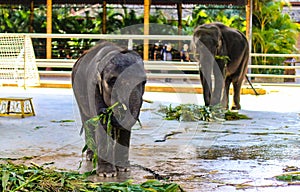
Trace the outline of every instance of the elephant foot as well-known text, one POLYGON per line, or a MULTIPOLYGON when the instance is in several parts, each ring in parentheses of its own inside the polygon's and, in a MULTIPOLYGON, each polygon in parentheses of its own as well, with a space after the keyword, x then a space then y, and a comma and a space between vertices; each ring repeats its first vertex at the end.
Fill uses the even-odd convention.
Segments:
POLYGON ((117 172, 100 172, 96 174, 100 177, 108 177, 106 178, 116 177, 117 176, 117 172))
POLYGON ((116 166, 117 171, 120 172, 129 172, 130 171, 130 167, 126 167, 116 166))
POLYGON ((94 153, 91 149, 87 149, 86 156, 86 160, 88 161, 92 161, 93 159, 94 153))
POLYGON ((108 163, 103 163, 100 165, 98 165, 98 167, 96 171, 97 175, 101 177, 116 177, 117 175, 117 171, 116 169, 112 164, 108 163))
POLYGON ((127 160, 123 160, 126 159, 128 159, 128 155, 127 158, 126 157, 122 157, 123 161, 119 161, 115 162, 116 168, 118 172, 129 172, 130 170, 130 162, 127 160))
POLYGON ((106 178, 116 177, 117 176, 117 172, 115 171, 113 172, 99 172, 96 174, 100 177, 108 177, 106 178))
POLYGON ((241 109, 241 106, 239 104, 238 106, 234 105, 235 106, 232 106, 231 110, 237 111, 241 109))

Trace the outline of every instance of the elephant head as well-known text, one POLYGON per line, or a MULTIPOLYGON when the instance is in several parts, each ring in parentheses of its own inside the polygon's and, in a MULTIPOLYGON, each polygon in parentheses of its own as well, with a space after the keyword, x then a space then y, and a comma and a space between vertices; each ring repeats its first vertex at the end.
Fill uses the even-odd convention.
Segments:
POLYGON ((130 129, 135 123, 137 121, 142 103, 142 97, 144 92, 144 88, 146 81, 146 76, 144 68, 142 59, 135 52, 129 51, 124 51, 117 54, 111 59, 107 65, 103 70, 101 76, 102 81, 101 82, 104 103, 108 106, 112 106, 114 104, 118 102, 119 104, 113 110, 114 114, 112 122, 114 126, 118 126, 126 129, 130 129))
POLYGON ((197 49, 197 51, 201 51, 201 48, 206 48, 212 55, 216 55, 219 53, 220 53, 222 46, 222 33, 220 29, 217 26, 206 24, 199 26, 194 30, 193 39, 193 41, 196 45, 197 49))

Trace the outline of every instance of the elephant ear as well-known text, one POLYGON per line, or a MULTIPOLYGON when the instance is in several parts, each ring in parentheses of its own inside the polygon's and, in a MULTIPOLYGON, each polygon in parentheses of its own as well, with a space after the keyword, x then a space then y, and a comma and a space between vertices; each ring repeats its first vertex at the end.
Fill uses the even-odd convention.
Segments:
POLYGON ((111 60, 119 53, 123 50, 122 49, 114 44, 113 44, 109 42, 103 42, 102 48, 100 49, 94 57, 92 62, 96 62, 97 64, 97 72, 96 76, 99 88, 100 93, 102 96, 103 92, 103 87, 102 85, 103 81, 103 72, 108 65, 111 64, 111 60))
POLYGON ((199 60, 198 56, 199 50, 196 49, 200 48, 201 43, 200 39, 201 35, 203 32, 203 25, 196 27, 193 33, 193 39, 191 43, 191 50, 193 53, 194 57, 196 61, 200 61, 199 60))
POLYGON ((218 41, 217 54, 218 55, 222 54, 224 51, 222 50, 226 47, 225 46, 223 43, 223 40, 222 33, 218 41))
POLYGON ((102 95, 103 94, 102 81, 102 77, 100 72, 98 70, 97 75, 97 80, 99 83, 98 82, 99 90, 100 94, 102 95))
POLYGON ((218 35, 219 33, 218 38, 218 42, 217 51, 217 55, 221 55, 224 51, 225 45, 223 39, 223 35, 221 30, 217 25, 216 27, 218 30, 218 35))

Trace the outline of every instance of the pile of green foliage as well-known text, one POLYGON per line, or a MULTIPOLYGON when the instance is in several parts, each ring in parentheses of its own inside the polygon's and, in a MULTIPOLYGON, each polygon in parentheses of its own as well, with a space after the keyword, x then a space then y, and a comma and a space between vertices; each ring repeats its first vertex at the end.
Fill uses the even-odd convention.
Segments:
POLYGON ((203 106, 192 104, 180 104, 180 105, 173 107, 171 106, 173 105, 165 106, 160 106, 159 113, 164 115, 164 119, 168 120, 189 121, 213 121, 218 120, 216 121, 232 120, 247 119, 251 119, 245 115, 240 114, 237 112, 227 111, 225 110, 220 106, 219 105, 207 107, 208 106, 203 106))
POLYGON ((112 192, 130 191, 141 192, 149 191, 154 192, 172 192, 183 191, 178 184, 172 183, 163 183, 156 180, 149 180, 141 184, 134 184, 132 180, 125 181, 120 183, 114 182, 101 182, 97 183, 89 181, 88 177, 91 173, 82 174, 75 172, 58 171, 34 164, 33 162, 31 166, 19 165, 9 162, 6 164, 1 164, 0 167, 0 191, 41 191, 45 192, 62 191, 83 191, 87 192, 91 191, 112 192))

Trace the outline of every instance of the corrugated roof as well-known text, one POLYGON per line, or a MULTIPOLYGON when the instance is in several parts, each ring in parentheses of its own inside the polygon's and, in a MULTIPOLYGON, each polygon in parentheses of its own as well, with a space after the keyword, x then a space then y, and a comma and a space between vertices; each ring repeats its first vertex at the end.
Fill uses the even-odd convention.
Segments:
MULTIPOLYGON (((247 4, 247 0, 151 0, 151 4, 156 5, 173 5, 178 3, 189 4, 219 4, 226 5, 230 4, 235 5, 245 5, 247 4)), ((92 4, 103 3, 103 0, 52 0, 53 4, 92 4)), ((144 4, 144 0, 107 0, 105 1, 109 4, 144 4)), ((32 0, 8 0, 10 1, 4 0, 0 0, 0 4, 30 4, 32 0)), ((33 4, 46 4, 46 0, 35 0, 33 4)))

